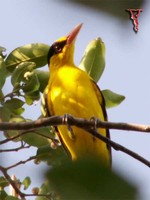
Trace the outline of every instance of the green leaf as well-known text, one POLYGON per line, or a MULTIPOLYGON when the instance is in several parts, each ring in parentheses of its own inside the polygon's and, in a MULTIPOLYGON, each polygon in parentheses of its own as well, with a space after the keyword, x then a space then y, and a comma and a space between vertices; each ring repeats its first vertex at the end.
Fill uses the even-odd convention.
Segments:
POLYGON ((60 167, 61 166, 54 167, 50 170, 49 171, 46 176, 48 178, 50 186, 51 185, 53 185, 54 190, 57 191, 60 196, 62 200, 79 200, 77 199, 84 200, 96 200, 105 199, 118 200, 135 199, 136 195, 136 191, 135 187, 131 185, 109 169, 98 163, 90 161, 87 161, 83 160, 85 161, 80 161, 72 163, 71 162, 65 163, 60 167))
POLYGON ((40 92, 44 93, 43 92, 48 83, 49 77, 49 71, 35 70, 34 73, 36 73, 40 83, 40 89, 39 87, 40 92))
POLYGON ((105 101, 107 109, 108 108, 114 107, 119 105, 125 98, 125 96, 115 93, 109 90, 104 90, 102 91, 105 101))
POLYGON ((85 71, 97 82, 100 78, 104 70, 105 66, 105 46, 101 38, 97 38, 89 43, 85 50, 84 56, 83 56, 80 64, 79 67, 80 68, 85 71))
POLYGON ((25 97, 24 95, 25 99, 25 100, 28 105, 31 105, 35 102, 33 101, 38 101, 40 98, 40 92, 38 91, 33 92, 31 93, 32 92, 28 93, 25 93, 25 97))
POLYGON ((65 150, 61 147, 63 146, 57 146, 57 148, 55 149, 51 148, 50 145, 46 145, 44 146, 43 146, 39 148, 38 147, 37 154, 37 161, 43 161, 47 163, 48 165, 53 166, 58 166, 64 162, 64 160, 67 160, 68 158, 68 157, 64 151, 65 150))
POLYGON ((7 122, 9 121, 11 114, 11 113, 8 108, 7 110, 7 107, 0 107, 0 121, 7 122))
POLYGON ((13 86, 17 89, 19 84, 20 89, 24 90, 26 102, 29 106, 30 105, 32 104, 34 100, 36 100, 40 98, 39 87, 40 87, 40 83, 37 75, 34 70, 35 66, 35 64, 31 62, 24 62, 26 63, 22 63, 19 65, 17 67, 14 71, 12 75, 11 81, 13 86), (20 86, 20 81, 22 84, 22 86, 20 86))
POLYGON ((22 89, 23 89, 23 91, 27 94, 33 93, 34 92, 38 90, 40 86, 39 80, 37 76, 34 72, 27 72, 23 75, 26 77, 26 81, 22 89))
POLYGON ((11 82, 14 87, 17 85, 18 85, 18 83, 26 81, 25 74, 25 73, 30 72, 32 72, 35 68, 35 63, 31 62, 26 62, 19 64, 14 70, 11 78, 11 82))
POLYGON ((33 62, 35 63, 37 68, 41 67, 47 64, 47 57, 48 51, 50 47, 49 45, 40 43, 34 43, 32 44, 28 44, 24 46, 19 47, 14 50, 10 53, 6 59, 5 63, 8 71, 12 73, 16 66, 19 64, 23 62, 33 62))
POLYGON ((3 104, 4 100, 4 95, 1 89, 0 90, 0 102, 2 102, 3 104))
POLYGON ((5 55, 2 53, 6 51, 6 48, 0 46, 0 58, 1 56, 4 60, 5 56, 5 55))
MULTIPOLYGON (((48 182, 49 181, 45 181, 40 188, 40 190, 38 194, 42 194, 46 195, 44 194, 49 195, 49 199, 48 197, 40 196, 36 197, 36 199, 34 200, 46 200, 51 199, 52 200, 56 200, 58 199, 54 198, 52 194, 51 187, 48 182)), ((62 200, 60 198, 58 200, 62 200)))
POLYGON ((23 181, 22 183, 24 186, 24 190, 29 189, 27 188, 31 185, 31 181, 30 177, 26 177, 23 181))
POLYGON ((4 85, 7 77, 7 72, 5 66, 5 64, 2 57, 0 55, 0 88, 1 90, 4 85))
POLYGON ((22 106, 24 105, 24 102, 21 100, 16 98, 11 98, 13 99, 8 100, 4 103, 3 104, 3 112, 7 111, 6 112, 8 113, 9 111, 9 116, 13 114, 14 115, 21 115, 24 111, 25 110, 22 106))
POLYGON ((24 108, 21 107, 25 104, 24 103, 22 100, 16 98, 12 98, 12 99, 6 101, 6 102, 2 105, 13 113, 19 115, 23 113, 24 112, 24 108))
POLYGON ((7 194, 4 190, 0 190, 0 200, 5 200, 8 195, 7 194))
MULTIPOLYGON (((5 131, 5 137, 10 138, 18 135, 23 132, 19 130, 7 130, 9 131, 5 131)), ((19 116, 18 117, 14 117, 10 118, 9 122, 15 122, 13 123, 21 122, 25 122, 25 119, 23 117, 19 116)), ((18 137, 14 140, 12 141, 17 142, 21 140, 21 137, 18 137)))
POLYGON ((51 132, 50 128, 46 127, 47 128, 40 128, 32 132, 31 131, 22 136, 22 140, 29 144, 31 146, 39 147, 47 145, 49 145, 49 141, 48 140, 51 136, 51 132))
POLYGON ((5 177, 1 176, 0 179, 0 191, 3 189, 7 186, 9 186, 9 182, 8 181, 5 177))
POLYGON ((4 199, 7 200, 21 200, 19 198, 11 196, 8 196, 4 199))

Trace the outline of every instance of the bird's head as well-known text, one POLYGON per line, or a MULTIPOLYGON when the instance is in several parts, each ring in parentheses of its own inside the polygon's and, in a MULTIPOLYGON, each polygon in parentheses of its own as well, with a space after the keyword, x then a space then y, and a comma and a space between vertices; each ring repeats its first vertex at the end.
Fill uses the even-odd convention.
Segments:
POLYGON ((60 38, 53 43, 50 48, 48 54, 48 62, 49 66, 57 66, 57 67, 61 66, 65 64, 71 64, 71 65, 75 62, 73 61, 74 53, 74 46, 75 40, 82 26, 82 24, 79 24, 66 36, 60 38))

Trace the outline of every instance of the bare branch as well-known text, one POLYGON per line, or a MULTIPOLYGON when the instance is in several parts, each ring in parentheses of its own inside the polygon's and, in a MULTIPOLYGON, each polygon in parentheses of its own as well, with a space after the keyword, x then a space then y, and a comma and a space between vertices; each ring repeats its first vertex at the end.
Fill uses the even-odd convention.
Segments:
MULTIPOLYGON (((1 122, 0 125, 0 130, 26 130, 33 129, 41 127, 50 126, 65 125, 64 118, 64 116, 51 116, 53 117, 43 118, 30 122, 15 122, 17 123, 11 122, 1 122)), ((150 132, 150 125, 135 124, 129 123, 117 122, 112 122, 100 121, 98 118, 97 120, 97 128, 102 127, 100 128, 105 128, 121 130, 135 131, 142 132, 150 132)), ((89 120, 81 118, 77 118, 69 115, 67 121, 67 123, 71 126, 77 126, 82 128, 86 127, 87 128, 93 127, 95 126, 95 122, 93 120, 89 120)))
MULTIPOLYGON (((150 132, 150 126, 146 125, 131 124, 125 123, 105 122, 103 122, 98 119, 93 120, 89 120, 81 118, 76 118, 67 114, 63 116, 55 116, 47 118, 42 118, 35 121, 29 122, 24 122, 14 123, 4 122, 0 123, 0 130, 26 130, 22 133, 32 130, 40 127, 51 126, 63 125, 76 126, 84 129, 96 137, 100 139, 118 151, 121 151, 127 154, 143 163, 149 167, 150 167, 150 162, 134 152, 115 142, 105 137, 99 133, 94 130, 93 128, 105 128, 121 130, 135 131, 146 132, 150 132)), ((20 136, 16 136, 13 138, 5 139, 7 140, 11 140, 20 136)), ((0 143, 4 142, 5 141, 1 141, 0 143)))
POLYGON ((22 164, 24 164, 37 158, 35 157, 37 156, 32 156, 27 159, 22 161, 19 161, 18 163, 14 163, 16 164, 10 166, 6 168, 8 170, 12 168, 16 167, 22 164))
POLYGON ((123 152, 127 154, 132 157, 141 162, 149 167, 150 167, 150 161, 147 160, 138 154, 121 145, 113 141, 106 137, 94 130, 87 130, 88 132, 101 140, 108 144, 116 150, 119 151, 123 152))
POLYGON ((0 149, 0 153, 2 153, 6 152, 4 153, 9 152, 18 152, 20 150, 26 149, 31 147, 28 145, 26 146, 21 144, 20 147, 9 149, 0 149))
POLYGON ((1 141, 0 140, 0 145, 4 144, 8 142, 10 142, 16 139, 21 136, 23 136, 23 135, 28 133, 30 131, 35 131, 32 129, 30 130, 30 129, 26 131, 23 131, 20 133, 16 135, 9 138, 5 139, 1 141))
POLYGON ((20 190, 20 188, 19 190, 15 182, 16 181, 13 181, 7 172, 7 169, 1 166, 0 165, 0 170, 3 174, 12 187, 15 191, 21 198, 23 200, 25 200, 25 196, 20 190))
POLYGON ((25 196, 34 197, 34 196, 37 197, 45 197, 44 200, 46 198, 48 200, 54 200, 53 195, 54 194, 24 194, 25 196))
MULTIPOLYGON (((21 200, 26 200, 26 198, 24 197, 29 196, 27 197, 35 196, 44 197, 48 199, 53 199, 52 196, 52 194, 26 194, 20 191, 20 190, 17 186, 15 181, 13 180, 12 179, 7 172, 8 168, 3 168, 5 167, 0 166, 0 170, 3 174, 12 187, 16 193, 17 194, 21 197, 21 200)), ((23 164, 22 162, 21 164, 23 164)))

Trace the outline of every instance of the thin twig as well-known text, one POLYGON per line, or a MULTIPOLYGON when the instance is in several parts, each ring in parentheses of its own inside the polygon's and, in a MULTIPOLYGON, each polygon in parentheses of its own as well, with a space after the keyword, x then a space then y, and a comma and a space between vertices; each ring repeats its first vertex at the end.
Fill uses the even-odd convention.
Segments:
POLYGON ((12 187, 15 191, 21 198, 21 200, 25 200, 25 196, 16 185, 15 181, 13 181, 7 172, 7 169, 1 166, 0 165, 0 170, 3 174, 12 187))
POLYGON ((52 194, 26 194, 20 191, 20 190, 17 186, 15 181, 13 181, 7 172, 8 168, 3 168, 5 167, 0 166, 0 170, 3 174, 14 190, 15 190, 16 194, 18 194, 20 196, 21 200, 26 200, 25 196, 26 198, 27 196, 30 197, 35 196, 44 197, 50 199, 52 199, 52 194))
POLYGON ((9 152, 17 152, 24 149, 30 148, 29 144, 28 146, 23 146, 21 145, 20 147, 9 149, 0 149, 0 153, 2 153, 6 152, 4 153, 9 152))
POLYGON ((34 196, 37 197, 44 197, 48 199, 49 200, 53 200, 52 194, 24 194, 25 196, 34 197, 34 196))
POLYGON ((32 129, 30 131, 30 129, 26 131, 23 131, 20 133, 12 137, 5 139, 1 141, 0 140, 0 145, 4 144, 8 142, 10 142, 26 134, 31 131, 35 131, 32 129))
MULTIPOLYGON (((42 134, 36 130, 34 129, 27 129, 27 131, 23 131, 16 135, 9 138, 3 139, 5 140, 0 141, 0 145, 1 145, 14 140, 22 136, 31 132, 36 134, 44 138, 53 140, 53 138, 49 136, 47 136, 43 134, 42 134)), ((0 152, 3 152, 3 150, 0 150, 0 152)))
POLYGON ((16 163, 15 164, 5 168, 8 170, 12 168, 16 167, 22 164, 24 164, 37 158, 35 157, 37 156, 32 156, 28 158, 28 159, 20 161, 16 163))

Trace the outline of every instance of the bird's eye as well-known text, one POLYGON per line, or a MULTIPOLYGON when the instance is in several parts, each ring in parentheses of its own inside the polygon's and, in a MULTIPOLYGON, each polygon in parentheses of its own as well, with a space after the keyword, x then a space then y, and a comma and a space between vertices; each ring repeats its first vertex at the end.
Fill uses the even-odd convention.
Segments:
POLYGON ((56 45, 54 46, 55 52, 56 54, 61 52, 62 50, 61 46, 60 45, 56 45))
POLYGON ((47 58, 48 56, 48 65, 50 62, 51 57, 55 54, 58 54, 62 52, 64 47, 66 44, 66 40, 59 42, 52 43, 54 44, 50 47, 48 54, 47 58))

